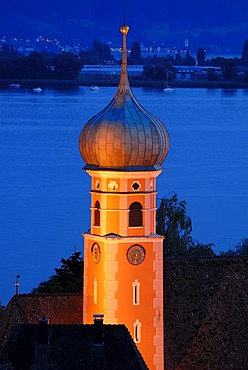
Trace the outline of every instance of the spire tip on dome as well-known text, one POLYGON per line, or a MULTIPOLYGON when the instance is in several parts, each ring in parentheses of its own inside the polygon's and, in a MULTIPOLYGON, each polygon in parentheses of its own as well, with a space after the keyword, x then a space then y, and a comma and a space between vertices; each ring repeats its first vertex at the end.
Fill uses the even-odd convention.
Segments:
POLYGON ((123 38, 121 75, 118 89, 114 97, 106 107, 86 123, 81 132, 79 142, 79 146, 81 154, 86 164, 85 169, 110 171, 114 170, 125 171, 147 171, 162 170, 162 163, 168 154, 169 148, 169 136, 167 130, 160 120, 145 110, 138 102, 132 93, 129 85, 127 67, 127 48, 126 41, 129 28, 125 23, 119 28, 123 38))
POLYGON ((121 75, 118 89, 116 95, 118 96, 119 94, 123 96, 124 93, 124 95, 126 94, 130 95, 131 94, 130 89, 128 78, 127 65, 127 55, 126 36, 129 31, 129 26, 124 23, 120 28, 120 32, 122 33, 123 37, 122 57, 122 62, 121 75))
POLYGON ((120 31, 121 33, 126 35, 129 31, 129 26, 125 24, 124 24, 120 27, 120 31))

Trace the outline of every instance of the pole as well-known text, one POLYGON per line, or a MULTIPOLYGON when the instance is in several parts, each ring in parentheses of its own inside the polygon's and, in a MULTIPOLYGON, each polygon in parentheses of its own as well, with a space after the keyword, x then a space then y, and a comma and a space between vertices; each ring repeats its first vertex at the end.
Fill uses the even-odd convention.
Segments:
POLYGON ((15 281, 14 287, 15 285, 15 294, 18 295, 19 285, 20 285, 19 282, 20 275, 12 275, 12 279, 13 278, 17 279, 15 281))

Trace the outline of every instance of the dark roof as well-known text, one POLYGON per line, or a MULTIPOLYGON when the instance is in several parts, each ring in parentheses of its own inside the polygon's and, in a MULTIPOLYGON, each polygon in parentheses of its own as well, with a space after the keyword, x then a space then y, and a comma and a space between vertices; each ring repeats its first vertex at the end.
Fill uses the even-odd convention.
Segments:
POLYGON ((248 314, 248 257, 230 258, 224 258, 218 257, 210 259, 168 259, 165 264, 165 323, 166 369, 187 370, 247 370, 248 358, 248 326, 247 322, 248 314))
MULTIPOLYGON (((247 323, 248 313, 248 257, 227 258, 218 257, 208 258, 166 259, 164 271, 165 275, 164 281, 165 285, 164 295, 165 299, 165 370, 172 370, 246 370, 248 362, 248 327, 247 323)), ((89 343, 83 345, 85 339, 80 339, 81 347, 90 345, 91 337, 88 332, 87 326, 70 324, 80 324, 82 319, 82 295, 20 295, 11 299, 0 322, 0 344, 4 349, 4 344, 8 343, 7 348, 11 348, 8 341, 12 332, 12 343, 19 330, 29 330, 34 337, 33 324, 44 315, 49 318, 51 324, 61 324, 60 326, 50 325, 53 331, 72 343, 70 350, 73 354, 73 340, 77 348, 77 336, 81 335, 80 330, 89 338, 89 343), (20 329, 13 331, 17 324, 27 324, 20 329), (74 325, 77 328, 85 329, 73 329, 74 325)), ((109 340, 108 345, 121 357, 128 347, 131 355, 131 347, 136 348, 129 334, 122 337, 123 330, 121 326, 106 325, 106 334, 109 340), (119 344, 114 342, 119 334, 121 338, 119 344)), ((89 350, 97 355, 102 351, 106 351, 104 346, 100 351, 93 347, 89 350)), ((58 336, 54 343, 60 347, 58 336)), ((109 369, 118 369, 118 367, 109 367, 109 369)), ((107 356, 114 356, 110 351, 107 356)), ((7 367, 3 369, 13 369, 7 367)), ((23 332, 19 335, 24 336, 23 332)))
POLYGON ((0 369, 16 370, 34 369, 64 369, 68 370, 89 369, 148 369, 132 339, 125 325, 104 325, 104 347, 95 347, 92 342, 94 325, 82 325, 82 294, 25 294, 13 297, 6 308, 0 322, 0 369), (48 330, 49 342, 47 346, 37 344, 38 322, 44 315, 49 321, 48 330))
POLYGON ((104 339, 104 343, 101 347, 93 344, 94 329, 94 325, 48 325, 48 334, 49 340, 48 344, 40 344, 38 339, 39 337, 39 325, 17 325, 13 331, 10 337, 5 351, 3 351, 0 361, 0 369, 17 370, 35 369, 60 370, 119 370, 148 370, 127 329, 124 325, 103 325, 104 339))
POLYGON ((4 346, 5 342, 13 328, 18 324, 37 324, 40 318, 45 315, 49 320, 49 324, 78 324, 82 323, 82 313, 83 309, 82 294, 22 294, 13 297, 8 304, 0 321, 0 349, 4 346))

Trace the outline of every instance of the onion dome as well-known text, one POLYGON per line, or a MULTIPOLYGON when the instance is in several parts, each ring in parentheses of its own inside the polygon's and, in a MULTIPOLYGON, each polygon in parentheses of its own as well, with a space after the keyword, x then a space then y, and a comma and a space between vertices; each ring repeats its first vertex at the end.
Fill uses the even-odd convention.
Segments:
POLYGON ((90 119, 84 126, 81 132, 79 140, 79 148, 86 165, 83 169, 100 170, 113 170, 128 171, 151 170, 159 170, 169 151, 169 136, 165 127, 161 121, 142 107, 136 99, 130 89, 127 72, 126 36, 129 30, 128 25, 123 25, 119 30, 123 34, 122 67, 120 81, 118 89, 115 95, 108 105, 101 111, 90 119))

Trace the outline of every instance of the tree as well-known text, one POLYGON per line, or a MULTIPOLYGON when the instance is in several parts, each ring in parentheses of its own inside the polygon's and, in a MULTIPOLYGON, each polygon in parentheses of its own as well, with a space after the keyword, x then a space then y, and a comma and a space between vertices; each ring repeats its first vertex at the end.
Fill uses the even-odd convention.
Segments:
POLYGON ((214 68, 210 68, 212 69, 208 69, 207 72, 207 80, 212 81, 216 81, 220 80, 220 75, 216 73, 214 68))
POLYGON ((0 301, 0 319, 4 311, 5 307, 4 305, 3 307, 0 301))
POLYGON ((179 66, 195 66, 196 62, 195 58, 190 55, 188 52, 185 56, 181 56, 180 54, 176 54, 174 62, 174 65, 179 66))
POLYGON ((55 56, 54 61, 53 59, 52 63, 54 66, 54 72, 55 78, 66 79, 76 79, 80 70, 82 66, 82 63, 77 56, 70 52, 66 52, 55 56))
POLYGON ((187 251, 187 255, 189 256, 196 257, 214 257, 215 255, 214 250, 213 252, 212 248, 214 245, 213 243, 203 244, 196 242, 196 245, 194 242, 194 245, 190 245, 187 251))
POLYGON ((223 75, 224 80, 227 81, 234 79, 237 75, 236 70, 237 72, 237 67, 236 62, 234 59, 230 58, 224 58, 221 64, 221 67, 223 75))
POLYGON ((163 197, 160 202, 157 212, 157 233, 165 236, 164 241, 164 256, 180 256, 185 254, 189 246, 192 245, 193 241, 192 237, 190 235, 192 231, 192 223, 190 217, 186 213, 186 201, 179 201, 176 192, 170 198, 166 197, 163 197))
POLYGON ((47 66, 44 56, 35 51, 34 51, 27 57, 26 70, 26 78, 46 78, 48 69, 47 66))
MULTIPOLYGON (((157 55, 156 55, 151 58, 146 59, 146 64, 143 68, 143 72, 142 77, 146 80, 161 81, 165 81, 167 73, 167 71, 169 71, 173 72, 173 61, 174 61, 173 57, 169 56, 163 57, 157 57, 157 55)), ((172 72, 170 75, 171 76, 172 72)))
POLYGON ((243 256, 248 256, 248 238, 243 238, 235 247, 236 251, 236 255, 243 256))
POLYGON ((246 39, 243 46, 241 58, 241 61, 243 65, 248 66, 248 39, 246 39))
POLYGON ((242 82, 248 83, 248 71, 245 71, 242 78, 242 82))
POLYGON ((197 62, 198 66, 203 66, 205 63, 206 54, 205 49, 204 50, 201 46, 197 51, 197 62))
POLYGON ((180 54, 176 54, 174 62, 174 65, 179 66, 184 64, 184 60, 180 54))
POLYGON ((184 61, 184 65, 187 66, 194 66, 196 65, 196 61, 194 57, 193 57, 189 54, 187 53, 183 59, 184 61))
POLYGON ((191 235, 192 229, 192 222, 186 211, 186 201, 179 201, 177 194, 175 193, 170 197, 163 197, 160 202, 157 212, 157 233, 164 236, 164 257, 179 256, 187 256, 208 257, 213 257, 215 254, 211 248, 215 245, 211 243, 207 244, 202 244, 194 241, 191 235))
POLYGON ((129 64, 143 64, 142 58, 141 55, 141 49, 140 42, 136 41, 132 43, 132 46, 129 58, 128 59, 129 64))
POLYGON ((93 54, 97 57, 102 61, 103 57, 102 59, 103 55, 102 56, 103 52, 103 48, 102 43, 96 40, 93 41, 93 46, 92 48, 93 54))
POLYGON ((15 66, 10 57, 6 55, 0 55, 0 78, 2 79, 11 78, 13 75, 15 66))
POLYGON ((236 255, 235 249, 234 251, 232 248, 231 248, 230 248, 226 251, 220 251, 220 256, 231 257, 237 256, 236 255))
POLYGON ((56 275, 53 275, 46 281, 41 282, 38 287, 33 289, 32 293, 82 293, 83 275, 83 259, 81 256, 81 252, 75 252, 67 259, 62 258, 60 262, 62 267, 54 269, 56 275))
POLYGON ((224 57, 218 57, 214 58, 208 59, 205 61, 205 65, 207 66, 211 66, 220 67, 223 63, 225 59, 224 57))
POLYGON ((220 254, 222 256, 248 256, 248 237, 241 239, 239 243, 235 246, 235 249, 230 248, 226 251, 221 251, 220 254))
POLYGON ((105 44, 104 44, 102 48, 102 61, 104 62, 114 60, 113 55, 112 57, 111 51, 109 45, 105 44))

